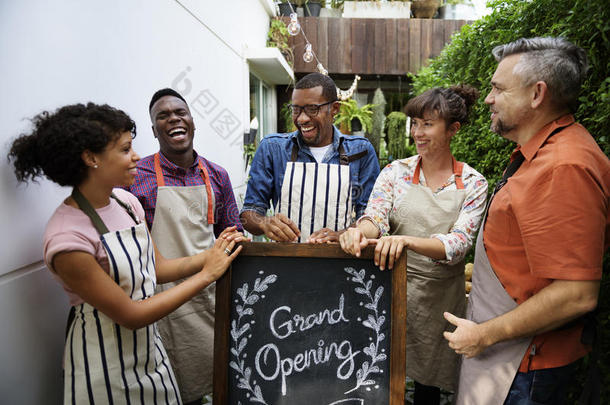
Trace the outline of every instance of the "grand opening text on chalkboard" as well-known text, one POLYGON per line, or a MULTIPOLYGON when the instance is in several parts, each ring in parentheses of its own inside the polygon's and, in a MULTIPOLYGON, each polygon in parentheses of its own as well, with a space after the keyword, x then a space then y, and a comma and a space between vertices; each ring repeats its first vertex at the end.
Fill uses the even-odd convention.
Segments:
POLYGON ((360 258, 345 255, 337 245, 271 244, 249 243, 226 275, 217 282, 214 395, 214 403, 241 404, 257 403, 270 405, 293 404, 355 405, 360 404, 397 404, 404 399, 404 355, 406 300, 406 258, 402 258, 394 271, 381 271, 373 264, 371 249, 360 258))

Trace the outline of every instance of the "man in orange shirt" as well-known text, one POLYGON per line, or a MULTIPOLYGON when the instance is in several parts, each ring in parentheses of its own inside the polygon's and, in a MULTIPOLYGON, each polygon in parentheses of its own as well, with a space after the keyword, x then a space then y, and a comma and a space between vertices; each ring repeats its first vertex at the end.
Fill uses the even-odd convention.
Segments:
POLYGON ((566 382, 571 379, 575 362, 591 348, 581 342, 583 316, 596 308, 602 271, 602 256, 609 243, 610 162, 584 127, 575 122, 572 114, 587 67, 586 55, 582 49, 561 38, 530 38, 497 47, 492 51, 499 64, 491 82, 493 88, 485 100, 491 110, 491 130, 517 143, 509 165, 493 196, 476 245, 473 285, 466 320, 447 313, 445 318, 457 327, 454 332, 444 332, 450 347, 463 356, 457 399, 457 404, 560 404, 564 402, 566 382))

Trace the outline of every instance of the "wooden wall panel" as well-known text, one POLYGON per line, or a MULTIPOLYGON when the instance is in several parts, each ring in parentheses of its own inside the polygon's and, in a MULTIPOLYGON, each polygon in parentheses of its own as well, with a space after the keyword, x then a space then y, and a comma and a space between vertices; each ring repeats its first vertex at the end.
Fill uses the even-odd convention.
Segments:
POLYGON ((380 19, 375 19, 373 23, 374 25, 374 38, 373 45, 377 45, 383 43, 387 45, 385 47, 377 46, 373 46, 374 52, 374 59, 373 72, 382 72, 386 71, 386 63, 385 54, 392 52, 390 48, 390 44, 385 41, 385 34, 386 36, 384 21, 380 19))
POLYGON ((409 65, 411 58, 411 52, 418 49, 419 45, 416 40, 415 45, 411 45, 411 35, 409 27, 409 19, 397 19, 396 42, 396 50, 397 58, 395 68, 391 69, 395 74, 404 75, 409 69, 409 65))
MULTIPOLYGON (((313 47, 318 58, 330 73, 339 74, 360 74, 403 75, 409 72, 415 73, 429 59, 439 55, 445 45, 450 41, 451 35, 469 22, 462 20, 415 19, 361 19, 308 17, 299 19, 303 30, 313 47)), ((305 41, 302 35, 289 38, 289 45, 293 48, 295 59, 294 69, 297 74, 317 71, 316 61, 306 64, 302 59, 305 41)), ((284 17, 284 22, 289 23, 289 17, 284 17)))
POLYGON ((412 72, 416 72, 421 65, 421 27, 422 19, 411 19, 409 25, 409 52, 408 71, 412 72))

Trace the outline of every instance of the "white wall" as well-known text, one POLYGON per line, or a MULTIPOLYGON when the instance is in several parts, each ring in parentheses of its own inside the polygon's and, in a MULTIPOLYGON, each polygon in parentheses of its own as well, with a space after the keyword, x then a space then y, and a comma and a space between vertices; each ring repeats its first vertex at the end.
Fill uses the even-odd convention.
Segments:
POLYGON ((246 191, 242 152, 242 134, 248 126, 248 68, 243 56, 245 47, 264 47, 269 19, 264 7, 268 0, 225 0, 221 2, 198 0, 128 0, 68 1, 21 0, 0 2, 0 74, 3 90, 0 96, 0 346, 0 402, 14 404, 60 403, 61 394, 61 361, 67 301, 62 292, 41 262, 43 226, 58 205, 70 192, 43 179, 39 184, 18 185, 6 158, 11 139, 30 128, 27 119, 45 109, 51 110, 69 103, 90 101, 109 104, 124 110, 137 122, 138 134, 134 146, 142 157, 159 150, 150 130, 148 103, 154 91, 163 87, 174 87, 184 95, 191 107, 196 126, 195 148, 198 152, 227 169, 237 194, 246 191))

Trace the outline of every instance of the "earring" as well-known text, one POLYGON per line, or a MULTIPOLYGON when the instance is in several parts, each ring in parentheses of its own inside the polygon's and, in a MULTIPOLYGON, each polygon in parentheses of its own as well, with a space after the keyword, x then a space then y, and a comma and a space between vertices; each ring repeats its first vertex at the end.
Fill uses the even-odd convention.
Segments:
POLYGON ((98 165, 96 164, 95 163, 93 167, 96 169, 98 168, 98 165))

